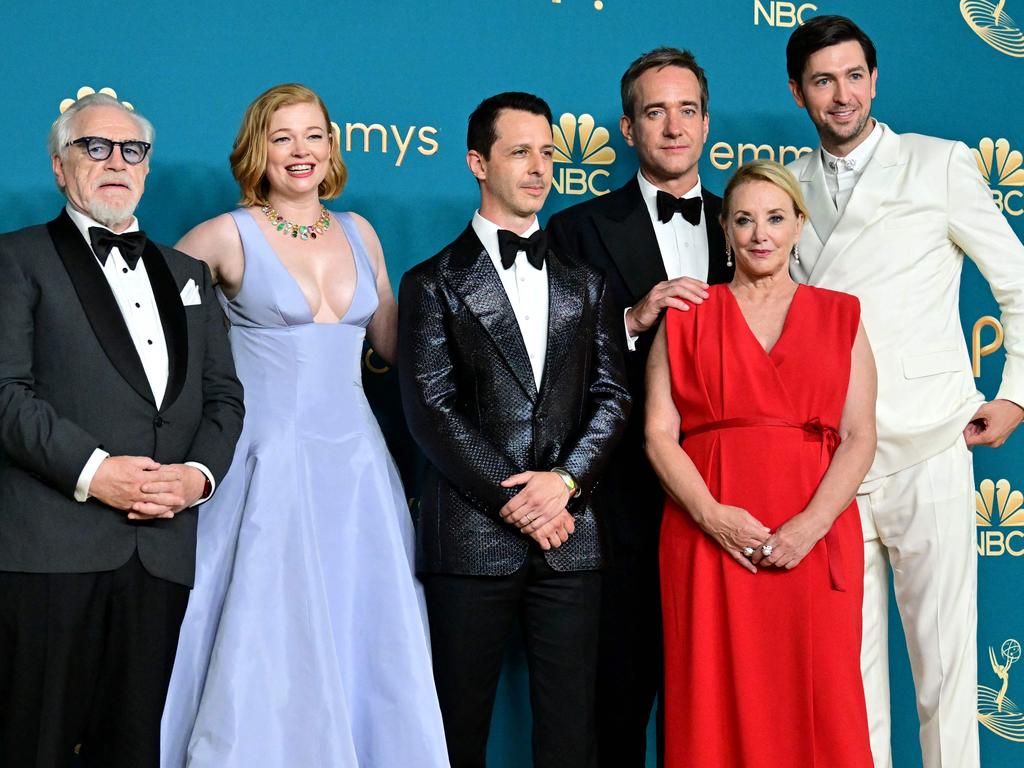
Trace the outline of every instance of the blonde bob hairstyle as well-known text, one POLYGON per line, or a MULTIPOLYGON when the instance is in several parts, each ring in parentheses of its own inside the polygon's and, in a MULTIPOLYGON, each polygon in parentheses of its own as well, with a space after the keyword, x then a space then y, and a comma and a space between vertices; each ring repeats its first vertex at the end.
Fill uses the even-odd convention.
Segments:
POLYGON ((738 168, 728 182, 724 192, 720 220, 724 227, 730 213, 732 197, 738 188, 747 183, 758 181, 763 181, 772 184, 786 192, 793 202, 794 212, 803 216, 805 220, 809 218, 809 213, 798 182, 792 174, 782 165, 774 161, 759 159, 747 163, 738 168))
POLYGON ((266 175, 268 132, 272 116, 280 108, 300 104, 315 104, 322 111, 332 146, 327 174, 318 187, 318 196, 323 199, 334 199, 342 193, 347 177, 347 169, 341 156, 338 138, 333 129, 327 108, 318 95, 310 89, 300 84, 291 83, 274 86, 263 93, 250 104, 246 111, 230 155, 230 163, 233 174, 239 185, 241 193, 240 206, 268 205, 269 185, 266 175))

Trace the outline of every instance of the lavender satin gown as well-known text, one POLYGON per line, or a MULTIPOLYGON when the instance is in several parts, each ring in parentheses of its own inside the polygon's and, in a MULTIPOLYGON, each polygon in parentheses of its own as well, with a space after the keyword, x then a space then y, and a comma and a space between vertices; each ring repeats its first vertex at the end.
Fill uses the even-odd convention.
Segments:
POLYGON ((400 480, 362 388, 360 364, 365 329, 377 306, 375 274, 350 214, 333 214, 350 242, 357 269, 357 284, 351 306, 339 323, 316 324, 304 295, 247 210, 232 212, 245 252, 244 281, 235 299, 220 298, 231 324, 230 338, 237 372, 245 387, 246 419, 231 468, 211 500, 200 510, 196 581, 182 629, 162 726, 163 768, 429 768, 449 766, 434 685, 422 591, 413 571, 413 530, 400 480))

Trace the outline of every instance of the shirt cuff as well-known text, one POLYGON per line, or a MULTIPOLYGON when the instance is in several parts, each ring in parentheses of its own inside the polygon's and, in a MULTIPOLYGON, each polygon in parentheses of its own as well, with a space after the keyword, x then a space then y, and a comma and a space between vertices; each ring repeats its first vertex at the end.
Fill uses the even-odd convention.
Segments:
POLYGON ((193 462, 189 461, 184 464, 200 471, 208 481, 210 489, 209 493, 199 499, 190 506, 194 507, 205 502, 211 498, 215 490, 216 483, 209 469, 204 465, 198 462, 193 462))
POLYGON ((632 307, 627 307, 623 313, 623 322, 627 345, 628 350, 632 352, 636 350, 636 343, 639 337, 630 335, 627 321, 626 320, 626 314, 632 307))
POLYGON ((111 454, 101 449, 97 448, 87 461, 78 478, 73 497, 77 501, 81 503, 87 501, 89 497, 89 491, 91 483, 100 465, 111 454))

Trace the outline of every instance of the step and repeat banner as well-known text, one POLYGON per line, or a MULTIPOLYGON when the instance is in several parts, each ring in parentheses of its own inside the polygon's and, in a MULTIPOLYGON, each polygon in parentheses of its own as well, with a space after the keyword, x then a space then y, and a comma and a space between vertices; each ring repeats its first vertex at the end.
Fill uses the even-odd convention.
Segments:
MULTIPOLYGON (((395 286, 404 270, 434 253, 466 226, 478 194, 464 161, 466 116, 482 98, 502 90, 529 90, 546 98, 553 108, 557 149, 553 192, 541 217, 624 183, 636 172, 635 157, 619 133, 618 77, 633 58, 659 44, 690 48, 710 80, 710 133, 701 167, 702 184, 719 194, 735 167, 756 156, 788 161, 817 145, 812 126, 788 92, 783 49, 793 28, 816 14, 850 15, 874 39, 879 51, 878 95, 873 113, 899 132, 918 132, 964 141, 974 152, 995 204, 1024 237, 1024 117, 1020 84, 1024 78, 1024 0, 933 0, 929 3, 823 0, 448 0, 442 4, 415 0, 293 0, 285 5, 153 0, 145 4, 113 1, 89 8, 67 0, 7 4, 0 42, 4 95, 4 171, 0 176, 0 230, 52 219, 62 205, 45 151, 45 136, 63 101, 90 89, 109 88, 152 120, 158 130, 140 218, 152 238, 171 244, 196 223, 234 207, 238 195, 226 160, 246 105, 269 85, 297 80, 320 92, 337 124, 351 180, 336 208, 358 211, 376 225, 395 286)), ((1024 607, 1024 436, 1021 430, 1001 451, 979 450, 975 458, 977 481, 977 546, 980 573, 979 706, 984 767, 1007 768, 1024 764, 1024 607)), ((989 397, 997 391, 1003 360, 997 307, 974 265, 967 264, 960 313, 979 386, 989 397)), ((513 644, 494 719, 490 764, 502 768, 529 766, 529 705, 522 654, 513 644)), ((365 383, 406 481, 414 512, 419 472, 417 455, 403 426, 394 373, 368 349, 365 359, 365 383)), ((919 764, 913 691, 895 609, 891 643, 897 767, 919 764)))

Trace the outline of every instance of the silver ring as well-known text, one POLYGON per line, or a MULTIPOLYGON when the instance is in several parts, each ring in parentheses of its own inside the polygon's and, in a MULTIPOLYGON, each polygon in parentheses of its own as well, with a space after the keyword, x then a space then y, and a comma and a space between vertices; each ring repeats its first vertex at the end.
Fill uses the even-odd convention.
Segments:
POLYGON ((755 551, 754 548, 748 546, 743 548, 742 553, 745 556, 749 558, 753 555, 755 551))
POLYGON ((767 557, 771 555, 773 550, 773 545, 770 544, 766 544, 761 547, 761 551, 764 556, 767 557))

